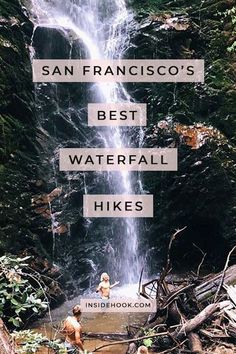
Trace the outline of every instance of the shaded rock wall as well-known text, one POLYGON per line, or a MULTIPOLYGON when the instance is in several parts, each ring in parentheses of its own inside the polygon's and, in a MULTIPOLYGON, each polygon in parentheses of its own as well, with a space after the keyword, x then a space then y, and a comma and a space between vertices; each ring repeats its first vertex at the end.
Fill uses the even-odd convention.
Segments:
POLYGON ((209 264, 219 266, 229 248, 236 243, 234 231, 236 218, 235 211, 236 196, 235 191, 236 174, 235 163, 236 114, 235 105, 235 68, 234 64, 235 54, 230 48, 235 38, 234 34, 235 26, 227 11, 233 8, 233 2, 212 0, 191 2, 181 1, 132 1, 137 10, 137 18, 139 28, 127 57, 165 59, 188 59, 201 58, 205 60, 206 72, 205 84, 157 84, 145 85, 130 84, 129 89, 138 100, 149 104, 149 121, 151 125, 146 132, 146 146, 179 147, 179 169, 177 173, 145 174, 144 179, 146 189, 155 194, 155 219, 147 224, 147 235, 143 241, 144 245, 147 237, 150 242, 152 259, 158 264, 163 258, 163 254, 167 241, 176 228, 188 227, 176 243, 173 251, 176 263, 181 265, 199 261, 202 256, 200 251, 193 247, 193 242, 208 254, 209 264), (195 148, 187 143, 190 138, 176 128, 179 124, 196 130, 200 127, 207 129, 217 129, 218 134, 209 136, 204 142, 195 148))
POLYGON ((31 212, 30 207, 30 196, 32 192, 32 187, 33 181, 37 173, 37 165, 38 147, 36 140, 35 121, 33 95, 33 87, 31 75, 31 65, 29 55, 29 48, 33 26, 21 8, 18 1, 11 1, 11 2, 0 0, 0 94, 1 98, 0 107, 1 135, 1 175, 0 175, 2 203, 1 208, 1 223, 0 248, 1 252, 6 250, 15 252, 24 244, 31 242, 30 225, 31 212))
MULTIPOLYGON (((1 220, 0 239, 0 254, 8 253, 21 254, 26 249, 32 251, 26 251, 34 258, 37 265, 37 259, 46 261, 45 256, 51 259, 40 239, 37 231, 40 226, 32 206, 34 195, 41 192, 44 188, 42 180, 44 173, 41 161, 45 134, 38 129, 35 111, 34 86, 32 82, 32 77, 30 55, 30 48, 33 26, 29 19, 26 11, 17 0, 6 1, 0 0, 0 105, 1 143, 0 154, 1 158, 0 167, 0 187, 1 201, 0 216, 1 220)), ((52 281, 48 286, 53 305, 63 300, 63 295, 56 280, 52 281), (57 291, 55 283, 58 287, 57 291)), ((53 266, 48 261, 48 269, 53 266)), ((59 274, 52 278, 57 279, 59 274)))
MULTIPOLYGON (((144 173, 145 190, 155 194, 155 219, 146 223, 147 232, 143 236, 141 247, 151 249, 147 256, 153 255, 152 269, 154 273, 163 257, 168 238, 175 228, 187 226, 185 233, 176 243, 175 260, 181 264, 199 260, 200 253, 193 252, 193 242, 218 261, 222 260, 226 251, 235 241, 234 231, 235 217, 235 115, 234 53, 227 51, 234 40, 232 18, 224 12, 233 7, 233 2, 212 0, 200 1, 150 1, 132 1, 130 6, 137 10, 138 29, 132 33, 130 48, 126 54, 127 58, 204 58, 206 62, 206 82, 202 84, 128 84, 128 90, 137 100, 149 104, 149 127, 146 131, 145 146, 178 146, 180 164, 178 173, 144 173), (198 123, 208 130, 212 125, 218 133, 209 136, 196 148, 187 143, 189 137, 176 127, 183 126, 197 128, 198 123)), ((58 258, 64 270, 68 271, 67 288, 71 290, 75 279, 84 289, 88 284, 91 274, 99 272, 90 258, 102 259, 104 252, 111 251, 103 245, 109 243, 110 234, 103 224, 95 223, 96 229, 92 239, 86 238, 86 224, 81 215, 82 195, 85 187, 82 174, 71 176, 70 187, 66 175, 54 176, 53 163, 54 149, 60 145, 71 147, 85 146, 91 142, 87 141, 86 112, 80 110, 88 101, 80 84, 42 85, 37 87, 37 102, 35 106, 29 54, 33 26, 16 0, 6 1, 0 0, 0 86, 1 100, 0 105, 1 139, 0 191, 2 196, 1 215, 0 253, 8 251, 16 253, 27 247, 32 247, 51 260, 55 245, 58 258), (57 225, 52 225, 51 211, 56 214, 57 225), (34 111, 37 105, 37 115, 41 120, 39 125, 34 111), (53 238, 51 232, 55 226, 53 238)), ((33 40, 39 58, 62 58, 70 52, 73 58, 84 57, 84 49, 78 39, 73 39, 58 30, 38 27, 33 40)), ((96 187, 86 177, 89 191, 94 192, 96 187)))

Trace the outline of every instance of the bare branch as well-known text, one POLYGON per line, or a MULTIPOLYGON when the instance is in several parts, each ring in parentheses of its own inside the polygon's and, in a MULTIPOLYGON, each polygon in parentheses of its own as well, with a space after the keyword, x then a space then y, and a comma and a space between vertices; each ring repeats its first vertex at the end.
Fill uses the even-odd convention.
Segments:
POLYGON ((236 249, 236 246, 234 246, 229 253, 227 257, 225 265, 223 271, 221 280, 219 286, 215 295, 214 302, 216 302, 220 291, 224 281, 225 277, 226 270, 227 270, 230 259, 230 258, 232 254, 236 249))

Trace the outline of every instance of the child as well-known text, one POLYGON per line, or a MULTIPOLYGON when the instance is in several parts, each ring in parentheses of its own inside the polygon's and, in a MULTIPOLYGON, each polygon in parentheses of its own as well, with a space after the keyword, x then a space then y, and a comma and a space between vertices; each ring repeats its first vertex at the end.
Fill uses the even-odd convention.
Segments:
POLYGON ((98 287, 97 288, 96 292, 99 292, 101 297, 101 298, 106 300, 110 298, 110 289, 111 289, 115 286, 119 284, 119 282, 116 282, 112 285, 110 285, 109 279, 110 279, 108 274, 106 273, 102 273, 101 277, 101 281, 98 287))
POLYGON ((148 354, 148 349, 144 346, 140 346, 138 349, 137 354, 148 354))

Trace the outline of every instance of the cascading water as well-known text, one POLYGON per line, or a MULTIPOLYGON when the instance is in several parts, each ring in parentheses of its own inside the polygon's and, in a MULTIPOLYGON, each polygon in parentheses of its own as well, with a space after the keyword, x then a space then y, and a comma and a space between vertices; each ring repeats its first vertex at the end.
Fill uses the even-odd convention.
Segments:
MULTIPOLYGON (((56 0, 47 1, 41 0, 32 0, 33 8, 33 12, 37 17, 38 24, 41 26, 56 26, 65 30, 69 30, 73 36, 80 39, 83 43, 86 49, 88 59, 118 59, 122 57, 126 50, 129 43, 129 35, 133 19, 132 14, 126 8, 125 0, 72 0, 68 1, 56 0)), ((104 250, 108 272, 112 272, 124 282, 129 283, 137 282, 142 265, 141 257, 138 254, 138 239, 139 221, 133 218, 125 218, 112 220, 107 219, 107 223, 110 227, 109 232, 113 235, 105 247, 104 250)), ((142 192, 142 185, 139 173, 117 172, 110 172, 96 175, 96 184, 103 186, 105 178, 105 183, 108 187, 107 194, 125 194, 129 195, 142 192)), ((131 136, 136 133, 139 137, 139 143, 142 144, 142 130, 138 128, 107 127, 109 128, 96 128, 96 137, 99 147, 113 148, 130 147, 139 147, 133 146, 131 136)), ((122 83, 109 82, 111 83, 95 84, 89 87, 89 98, 88 103, 97 102, 111 103, 128 102, 132 100, 122 83)), ((93 223, 91 219, 87 224, 91 234, 93 223)), ((86 180, 88 175, 84 173, 83 180, 84 186, 88 186, 86 180)))

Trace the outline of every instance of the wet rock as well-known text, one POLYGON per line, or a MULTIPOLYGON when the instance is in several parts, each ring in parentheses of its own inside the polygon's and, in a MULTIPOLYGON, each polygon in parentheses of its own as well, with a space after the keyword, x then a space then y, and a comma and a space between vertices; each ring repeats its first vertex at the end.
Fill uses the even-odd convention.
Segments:
POLYGON ((69 35, 67 31, 60 26, 46 27, 42 26, 38 26, 35 30, 34 34, 33 43, 34 48, 37 48, 36 53, 36 57, 40 59, 66 59, 70 57, 70 53, 71 45, 69 39, 69 35))
POLYGON ((26 36, 30 38, 32 36, 34 27, 33 23, 31 21, 27 21, 22 23, 21 22, 21 27, 23 31, 26 35, 26 36))
POLYGON ((234 163, 234 149, 223 135, 216 129, 199 124, 188 126, 177 123, 167 125, 162 121, 160 125, 154 126, 147 136, 147 146, 156 147, 169 147, 171 136, 173 142, 172 147, 178 147, 179 163, 178 171, 174 175, 158 176, 154 178, 149 174, 145 175, 145 184, 151 193, 159 192, 156 199, 155 216, 156 221, 152 225, 150 232, 151 246, 155 247, 165 243, 165 237, 171 235, 173 229, 187 226, 181 238, 177 240, 173 248, 172 256, 175 263, 180 265, 198 262, 201 255, 194 251, 192 245, 194 243, 207 253, 209 261, 214 258, 216 263, 223 264, 223 259, 221 258, 234 243, 233 228, 236 218, 234 207, 236 196, 234 192, 236 180, 236 171, 234 163), (158 219, 161 221, 158 226, 158 219), (158 240, 155 235, 159 235, 158 240))
MULTIPOLYGON (((42 144, 46 147, 46 141, 48 137, 43 130, 38 129, 35 117, 34 86, 32 82, 32 77, 29 47, 33 26, 16 0, 9 2, 2 0, 0 4, 0 12, 2 16, 0 20, 0 94, 2 98, 0 105, 1 142, 0 189, 2 202, 0 209, 1 224, 0 237, 0 253, 10 252, 14 254, 19 254, 23 251, 35 258, 31 265, 36 271, 45 275, 44 281, 50 294, 53 306, 60 303, 66 298, 58 282, 61 272, 46 259, 51 258, 43 244, 43 237, 40 233, 43 229, 48 238, 46 242, 51 247, 50 239, 47 230, 51 223, 51 210, 49 210, 49 203, 56 201, 63 191, 53 185, 50 191, 45 189, 46 168, 43 168, 40 158, 42 154, 42 144), (35 203, 34 208, 31 207, 31 200, 35 203), (35 198, 37 194, 38 204, 35 198)), ((55 230, 58 234, 66 232, 66 226, 61 222, 55 230)))
POLYGON ((53 231, 54 233, 60 235, 69 233, 68 232, 68 227, 66 225, 60 224, 62 225, 55 225, 53 229, 54 230, 50 229, 47 231, 51 232, 53 231))
POLYGON ((0 238, 0 248, 1 252, 12 250, 14 254, 27 242, 24 237, 30 232, 30 218, 31 214, 28 209, 31 193, 28 181, 36 174, 37 168, 37 158, 35 152, 37 149, 36 134, 34 113, 31 108, 33 104, 33 88, 31 66, 28 48, 28 43, 30 43, 29 31, 25 31, 26 22, 28 27, 32 28, 32 24, 24 14, 18 1, 14 0, 9 2, 2 0, 0 3, 0 11, 1 15, 0 26, 0 92, 1 100, 0 104, 1 144, 1 158, 0 191, 2 199, 2 206, 0 210, 2 223, 0 238))
POLYGON ((49 134, 53 135, 58 138, 63 139, 73 138, 77 133, 78 135, 78 127, 72 122, 70 114, 66 114, 62 112, 54 112, 48 116, 47 120, 43 123, 43 127, 49 134))
POLYGON ((43 205, 45 206, 38 207, 34 209, 34 211, 37 215, 38 214, 43 217, 49 220, 51 220, 51 213, 49 208, 48 205, 43 205))
MULTIPOLYGON (((156 195, 155 208, 155 219, 153 223, 148 222, 150 247, 156 250, 156 268, 167 241, 175 228, 187 227, 173 251, 174 262, 181 264, 201 261, 201 255, 192 250, 193 242, 207 252, 209 258, 219 265, 229 249, 235 242, 233 231, 236 215, 234 206, 236 201, 235 187, 236 183, 235 156, 236 117, 233 102, 235 98, 235 87, 232 78, 236 75, 233 66, 235 54, 229 53, 228 48, 233 39, 233 27, 229 23, 229 19, 224 12, 233 7, 232 1, 207 1, 194 3, 180 0, 174 1, 165 1, 159 3, 133 1, 138 10, 137 19, 140 25, 136 36, 131 39, 132 45, 127 56, 135 58, 178 59, 205 58, 206 79, 204 84, 138 84, 126 85, 137 101, 147 102, 150 110, 149 119, 150 128, 146 130, 145 146, 154 147, 178 147, 179 163, 179 170, 172 174, 155 175, 144 173, 144 189, 156 195)), ((146 237, 141 247, 145 247, 146 237)))
POLYGON ((47 194, 37 195, 39 196, 34 196, 32 199, 32 204, 33 206, 43 204, 47 204, 51 203, 54 199, 60 196, 62 192, 62 188, 56 187, 54 190, 47 194))
POLYGON ((151 17, 152 23, 159 23, 160 27, 159 28, 161 31, 162 29, 167 30, 173 29, 177 31, 186 31, 190 26, 190 19, 185 15, 162 14, 161 14, 157 15, 152 15, 151 17))
MULTIPOLYGON (((149 244, 159 250, 158 261, 163 255, 162 250, 174 228, 187 225, 183 239, 174 252, 176 261, 191 258, 192 243, 195 242, 214 256, 223 252, 234 239, 235 172, 233 164, 233 147, 235 143, 235 122, 234 113, 235 92, 233 84, 233 66, 229 62, 227 47, 233 38, 229 24, 225 27, 219 12, 233 6, 231 1, 199 1, 193 4, 190 0, 152 2, 156 11, 148 9, 150 1, 136 2, 143 8, 137 16, 140 25, 137 33, 133 33, 131 46, 126 55, 130 58, 156 59, 206 58, 207 79, 205 84, 127 84, 129 91, 137 101, 148 103, 150 108, 149 124, 153 127, 146 131, 146 146, 179 147, 180 170, 174 174, 145 174, 144 189, 157 195, 156 202, 155 219, 143 241, 144 248, 149 244), (218 248, 211 252, 211 245, 218 243, 218 248), (149 17, 154 13, 156 18, 149 17)), ((51 158, 55 153, 55 146, 77 147, 92 143, 96 146, 95 133, 87 143, 86 134, 86 112, 79 112, 80 108, 86 106, 89 98, 84 95, 85 84, 45 84, 37 85, 37 93, 39 114, 44 111, 45 117, 40 128, 36 129, 36 121, 34 115, 33 88, 28 48, 32 26, 16 0, 11 2, 1 1, 0 6, 2 17, 0 21, 0 93, 2 98, 0 109, 3 137, 1 176, 1 192, 3 199, 1 214, 3 225, 0 241, 0 251, 11 250, 18 251, 26 247, 34 246, 50 259, 53 248, 66 276, 65 282, 68 292, 75 286, 82 289, 87 287, 93 274, 99 271, 90 259, 101 258, 100 268, 105 267, 103 256, 105 250, 102 245, 109 244, 109 231, 105 224, 95 224, 93 240, 86 239, 86 232, 89 221, 83 221, 81 206, 85 183, 88 191, 97 192, 96 183, 91 184, 91 177, 80 174, 60 174, 56 182, 54 173, 55 163, 51 158), (55 189, 56 183, 63 186, 63 193, 55 189), (51 232, 56 233, 57 242, 55 246, 51 232), (52 214, 57 217, 52 230, 52 214), (29 203, 33 198, 34 208, 29 203)), ((70 53, 72 58, 83 58, 86 51, 80 40, 66 29, 38 26, 35 32, 34 43, 39 58, 61 59, 68 58, 70 53)), ((57 286, 53 283, 50 292, 55 288, 57 293, 57 286)))

